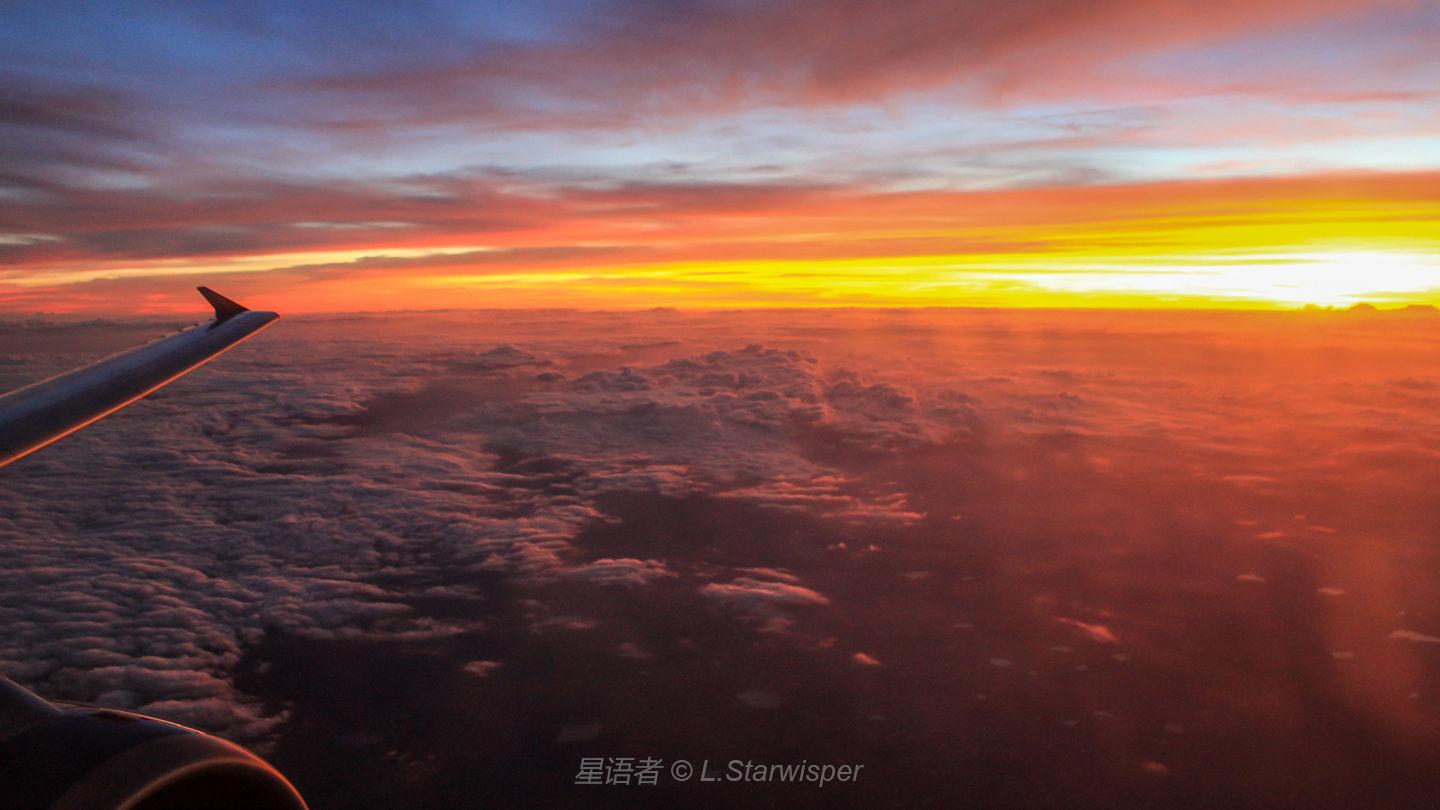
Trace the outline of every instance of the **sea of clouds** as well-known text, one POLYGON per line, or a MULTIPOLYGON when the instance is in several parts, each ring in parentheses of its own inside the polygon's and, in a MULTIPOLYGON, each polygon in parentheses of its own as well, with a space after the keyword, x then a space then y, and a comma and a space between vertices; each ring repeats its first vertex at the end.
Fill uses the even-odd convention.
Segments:
MULTIPOLYGON (((1432 594, 1389 561, 1355 574, 1356 549, 1384 542, 1429 566, 1432 554, 1415 546, 1436 510, 1426 505, 1440 478, 1440 377, 1431 368, 1440 328, 1425 315, 1271 315, 829 311, 695 314, 656 311, 637 313, 442 313, 287 319, 192 375, 0 473, 0 672, 49 696, 147 712, 251 742, 279 733, 289 714, 238 689, 235 668, 269 633, 298 639, 419 640, 486 632, 483 620, 416 610, 420 599, 483 600, 477 581, 498 576, 519 583, 583 583, 642 589, 683 578, 693 598, 764 634, 790 633, 796 612, 836 609, 834 590, 801 574, 759 564, 695 567, 687 556, 645 548, 601 555, 577 543, 587 530, 615 519, 606 507, 617 494, 698 495, 806 517, 837 530, 814 538, 815 547, 860 558, 865 541, 963 524, 970 533, 1043 533, 1055 560, 1086 566, 1078 539, 1097 535, 1077 514, 1124 522, 1127 539, 1186 531, 1157 524, 1191 508, 1264 548, 1301 542, 1319 550, 1315 585, 1358 598, 1404 583, 1408 596, 1367 600, 1375 627, 1341 626, 1337 650, 1402 631, 1428 640, 1438 617, 1412 609, 1432 594), (895 463, 973 493, 963 515, 895 463), (1290 509, 1310 491, 1335 507, 1323 522, 1290 509), (1096 481, 1078 494, 1058 481, 1096 481), (1060 475, 1049 490, 1035 476, 1060 475)), ((98 357, 162 324, 4 324, 0 381, 10 388, 98 357)), ((1155 631, 1159 620, 1074 601, 1036 604, 1062 642, 1112 646, 1155 631)), ((1264 586, 1266 554, 1231 556, 1206 587, 1264 586)), ((537 608, 535 626, 585 622, 537 608)), ((1014 654, 1000 651, 988 660, 1009 668, 1014 654)), ((860 650, 853 660, 877 668, 883 663, 860 650)))

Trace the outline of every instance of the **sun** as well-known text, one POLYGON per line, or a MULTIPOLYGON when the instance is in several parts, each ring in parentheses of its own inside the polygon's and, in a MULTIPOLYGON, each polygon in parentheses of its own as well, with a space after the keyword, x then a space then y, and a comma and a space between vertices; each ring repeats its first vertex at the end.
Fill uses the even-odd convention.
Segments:
POLYGON ((1440 257, 1414 252, 1367 250, 1305 252, 1258 256, 1212 268, 1205 275, 1204 284, 1218 294, 1285 305, 1348 306, 1363 302, 1404 304, 1440 302, 1440 257))

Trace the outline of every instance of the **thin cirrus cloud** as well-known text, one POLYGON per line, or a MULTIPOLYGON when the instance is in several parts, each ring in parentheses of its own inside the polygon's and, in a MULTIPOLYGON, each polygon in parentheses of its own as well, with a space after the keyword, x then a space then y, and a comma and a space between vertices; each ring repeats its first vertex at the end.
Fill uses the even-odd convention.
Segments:
MULTIPOLYGON (((143 297, 166 309, 183 280, 221 282, 239 295, 266 297, 275 308, 305 310, 358 285, 382 284, 392 292, 386 306, 434 306, 437 288, 446 290, 446 305, 561 305, 657 303, 639 291, 665 289, 668 299, 711 305, 832 302, 836 291, 884 303, 926 303, 947 284, 977 295, 992 285, 996 303, 1013 303, 1021 296, 1000 287, 1099 270, 1136 277, 1200 266, 1205 252, 1224 251, 1260 284, 1283 258, 1335 270, 1337 255, 1356 265, 1368 254, 1345 246, 1382 240, 1396 251, 1386 266, 1410 268, 1408 277, 1350 291, 1386 293, 1385 301, 1425 295, 1426 243, 1437 203, 1433 173, 1368 175, 1350 173, 1285 179, 1258 178, 1083 187, 954 192, 875 193, 841 187, 721 186, 638 183, 614 187, 501 190, 493 179, 425 187, 433 197, 400 201, 347 189, 301 188, 274 209, 266 196, 223 200, 183 228, 145 219, 144 205, 126 213, 131 228, 71 233, 5 245, 7 252, 81 276, 47 288, 55 295, 143 297), (295 223, 287 220, 317 204, 337 221, 295 223), (86 261, 105 261, 108 278, 84 280, 86 261), (248 260, 232 256, 241 244, 270 255, 248 260), (1335 247, 1288 251, 1273 246, 1317 242, 1335 247), (244 228, 219 225, 228 215, 247 220, 244 228)), ((45 286, 13 268, 4 279, 23 307, 45 286)), ((358 308, 374 308, 363 296, 341 297, 358 308)), ((1213 303, 1225 290, 1198 291, 1213 303)), ((188 214, 170 206, 178 221, 188 214)))
POLYGON ((334 75, 314 82, 312 88, 384 98, 418 92, 458 112, 469 101, 483 98, 482 113, 495 105, 496 89, 508 83, 531 83, 572 101, 588 112, 616 102, 615 116, 656 101, 686 107, 700 100, 742 106, 755 103, 837 103, 877 99, 959 80, 971 80, 991 92, 1053 92, 1101 65, 1219 39, 1364 12, 1414 6, 1407 2, 1240 3, 1222 2, 1199 7, 1183 2, 1142 3, 1125 0, 1080 4, 1039 0, 1015 3, 851 2, 695 3, 679 6, 655 2, 605 4, 563 32, 569 35, 557 40, 479 44, 459 58, 426 57, 412 62, 334 75))

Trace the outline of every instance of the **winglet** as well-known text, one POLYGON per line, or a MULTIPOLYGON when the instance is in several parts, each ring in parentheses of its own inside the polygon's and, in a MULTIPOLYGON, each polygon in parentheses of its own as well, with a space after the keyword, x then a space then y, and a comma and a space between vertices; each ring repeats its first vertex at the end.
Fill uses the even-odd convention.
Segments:
POLYGON ((207 287, 202 286, 196 288, 215 311, 215 320, 217 324, 223 322, 249 309, 215 292, 207 287))

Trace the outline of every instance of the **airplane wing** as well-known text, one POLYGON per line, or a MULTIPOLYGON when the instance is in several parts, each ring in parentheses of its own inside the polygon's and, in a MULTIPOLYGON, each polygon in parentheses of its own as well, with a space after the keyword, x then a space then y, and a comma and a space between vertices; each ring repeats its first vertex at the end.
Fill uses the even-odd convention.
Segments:
MULTIPOLYGON (((0 807, 11 810, 306 810, 306 804, 288 781, 261 759, 235 745, 182 726, 128 712, 52 704, 6 678, 0 676, 0 807)), ((277 313, 250 310, 202 286, 198 289, 215 310, 215 320, 15 391, 0 398, 0 467, 91 423, 187 373, 275 321, 277 313)))
POLYGON ((73 432, 138 399, 194 369, 274 322, 279 316, 274 312, 252 311, 204 287, 197 288, 214 310, 214 320, 71 371, 0 396, 0 467, 73 432))

